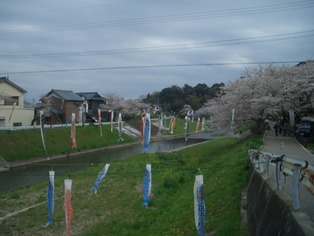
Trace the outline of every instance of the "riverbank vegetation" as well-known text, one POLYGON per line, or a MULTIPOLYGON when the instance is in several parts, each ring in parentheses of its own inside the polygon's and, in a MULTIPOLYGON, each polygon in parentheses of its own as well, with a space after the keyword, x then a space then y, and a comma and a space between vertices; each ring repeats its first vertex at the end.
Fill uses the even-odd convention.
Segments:
MULTIPOLYGON (((99 126, 92 124, 85 126, 80 126, 76 127, 76 132, 77 148, 72 150, 71 141, 70 126, 66 128, 48 128, 44 129, 46 146, 47 147, 48 157, 55 155, 62 155, 94 149, 100 148, 108 146, 121 144, 139 140, 139 138, 133 138, 123 134, 123 141, 118 141, 118 131, 114 128, 112 133, 110 125, 102 125, 102 137, 100 134, 99 126)), ((0 132, 0 144, 1 156, 8 162, 12 162, 31 159, 29 158, 46 158, 46 157, 41 138, 41 134, 39 129, 33 129, 29 130, 5 131, 0 132)), ((184 119, 177 118, 177 122, 174 131, 174 135, 184 134, 185 131, 184 126, 184 119)), ((195 133, 196 120, 191 124, 189 129, 191 133, 195 133)), ((141 119, 130 121, 130 122, 139 125, 141 119)), ((170 131, 163 131, 161 134, 170 135, 170 131)), ((169 124, 169 120, 167 120, 167 124, 169 124)), ((201 131, 201 125, 199 129, 201 131)))
MULTIPOLYGON (((100 170, 104 167, 104 163, 90 167, 79 172, 71 173, 70 177, 73 181, 72 193, 73 218, 71 227, 73 235, 197 235, 194 220, 193 189, 195 174, 204 174, 204 188, 206 212, 206 230, 208 234, 215 233, 215 235, 247 235, 246 228, 241 226, 241 191, 247 186, 248 178, 248 158, 247 149, 252 148, 259 148, 262 142, 262 136, 251 136, 245 139, 228 138, 210 141, 171 153, 138 154, 127 159, 112 162, 106 177, 100 185, 97 194, 91 191, 93 185, 100 170), (152 192, 148 208, 142 208, 143 195, 142 190, 142 182, 146 163, 152 164, 152 192)), ((47 181, 30 186, 0 194, 0 218, 28 207, 32 208, 0 220, 1 233, 5 235, 65 235, 65 220, 63 208, 64 196, 63 180, 69 176, 60 176, 56 172, 55 185, 55 207, 52 224, 46 228, 42 227, 48 218, 48 210, 45 202, 47 189, 47 181)))
MULTIPOLYGON (((69 153, 78 152, 90 149, 94 149, 125 142, 135 141, 130 137, 123 135, 124 142, 118 142, 118 132, 115 128, 112 133, 109 125, 102 125, 102 131, 103 135, 101 137, 99 126, 91 124, 92 125, 76 127, 76 134, 77 148, 72 150, 71 143, 71 127, 63 128, 48 128, 44 129, 46 146, 47 147, 48 157, 52 155, 69 154, 69 153)), ((5 131, 0 133, 1 140, 0 145, 1 155, 6 161, 11 162, 30 159, 31 158, 46 158, 46 157, 41 138, 41 134, 39 129, 33 129, 31 130, 5 131)))

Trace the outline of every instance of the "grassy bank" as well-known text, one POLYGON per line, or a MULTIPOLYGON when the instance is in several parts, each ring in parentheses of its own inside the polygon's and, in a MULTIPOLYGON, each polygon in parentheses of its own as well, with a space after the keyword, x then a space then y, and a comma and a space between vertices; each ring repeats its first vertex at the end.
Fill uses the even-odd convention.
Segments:
MULTIPOLYGON (((80 152, 89 149, 93 149, 116 144, 126 142, 132 141, 133 139, 125 135, 123 136, 124 140, 123 142, 118 142, 118 132, 115 128, 111 134, 110 125, 102 125, 102 131, 103 135, 101 137, 99 127, 95 125, 90 125, 86 126, 76 127, 76 132, 77 148, 72 150, 71 143, 70 127, 64 128, 56 128, 52 129, 48 128, 45 129, 45 139, 48 155, 48 156, 60 154, 67 154, 73 152, 80 152)), ((10 162, 22 160, 26 160, 30 158, 39 157, 45 157, 46 155, 42 143, 40 129, 34 129, 32 130, 6 131, 0 132, 0 144, 1 156, 10 162)))
MULTIPOLYGON (((208 233, 214 232, 218 235, 246 235, 246 231, 241 226, 240 206, 241 190, 247 185, 248 177, 248 157, 247 152, 248 148, 258 148, 262 141, 261 137, 250 137, 240 141, 233 138, 211 141, 173 153, 140 154, 120 161, 112 162, 106 177, 100 185, 97 195, 90 191, 96 179, 98 172, 102 169, 103 165, 92 167, 70 175, 73 182, 72 193, 73 219, 71 228, 73 235, 197 235, 194 222, 193 187, 197 168, 200 168, 204 177, 204 187, 206 211, 206 228, 208 233), (150 203, 147 209, 142 208, 142 182, 146 163, 152 163, 152 193, 150 203)), ((33 205, 34 207, 26 211, 12 216, 0 221, 1 233, 5 235, 65 235, 65 222, 63 208, 63 181, 67 176, 59 176, 56 172, 55 187, 55 209, 53 222, 47 229, 41 226, 46 222, 48 215, 45 199, 47 188, 47 182, 0 194, 0 217, 33 205)))
MULTIPOLYGON (((103 135, 101 137, 99 126, 91 124, 86 126, 76 127, 76 132, 77 148, 72 150, 71 143, 70 127, 64 128, 46 128, 44 132, 48 156, 84 151, 84 150, 100 148, 106 146, 115 145, 134 141, 134 139, 126 135, 123 135, 124 141, 118 141, 118 131, 114 128, 112 133, 109 125, 102 125, 102 131, 103 135)), ((46 157, 41 138, 41 134, 39 129, 33 129, 31 130, 5 131, 0 132, 0 154, 6 161, 11 162, 30 159, 31 158, 35 158, 46 157)), ((184 119, 177 119, 177 124, 174 130, 174 135, 180 134, 184 134, 184 119)), ((195 132, 196 121, 190 124, 190 133, 195 132)), ((162 133, 166 135, 170 135, 170 131, 163 131, 162 133)), ((138 123, 140 121, 132 121, 138 123)))

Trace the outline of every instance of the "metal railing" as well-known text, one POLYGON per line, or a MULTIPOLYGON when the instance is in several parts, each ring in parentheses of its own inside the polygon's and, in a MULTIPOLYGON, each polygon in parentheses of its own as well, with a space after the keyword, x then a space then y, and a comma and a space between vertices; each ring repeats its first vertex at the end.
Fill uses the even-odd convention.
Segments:
POLYGON ((248 152, 251 161, 257 171, 261 173, 264 173, 267 179, 271 178, 272 173, 271 171, 271 167, 275 167, 275 172, 274 172, 277 189, 281 189, 281 182, 282 175, 285 179, 288 175, 292 177, 292 186, 291 184, 292 191, 293 209, 300 209, 300 194, 299 187, 300 183, 314 196, 314 167, 306 161, 302 161, 291 158, 284 155, 278 155, 260 151, 258 150, 250 149, 248 152))

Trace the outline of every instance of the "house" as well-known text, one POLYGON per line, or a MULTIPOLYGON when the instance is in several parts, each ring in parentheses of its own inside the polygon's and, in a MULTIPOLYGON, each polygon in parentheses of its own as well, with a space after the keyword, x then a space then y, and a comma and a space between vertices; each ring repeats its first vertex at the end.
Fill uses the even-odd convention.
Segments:
MULTIPOLYGON (((107 101, 104 97, 100 96, 97 92, 82 92, 78 93, 75 93, 84 99, 85 101, 85 109, 89 116, 94 117, 97 119, 98 115, 98 109, 100 109, 101 105, 107 105, 108 102, 107 101)), ((102 118, 107 118, 108 116, 108 114, 106 114, 102 113, 102 118)), ((107 111, 106 113, 108 113, 107 111)))
POLYGON ((144 113, 151 113, 153 112, 153 108, 151 104, 143 102, 139 99, 131 99, 128 101, 129 109, 128 107, 129 111, 125 113, 127 114, 131 114, 132 113, 136 116, 140 116, 144 113))
POLYGON ((26 126, 30 126, 34 116, 34 105, 24 102, 25 94, 28 92, 7 78, 9 77, 0 77, 0 127, 26 126))
MULTIPOLYGON (((80 110, 84 110, 84 104, 85 100, 83 98, 72 91, 68 90, 61 90, 53 89, 41 98, 41 105, 37 106, 36 110, 44 110, 44 122, 47 124, 53 124, 68 123, 71 121, 72 113, 74 113, 78 121, 80 114, 80 110)), ((38 118, 38 111, 37 116, 38 118)))

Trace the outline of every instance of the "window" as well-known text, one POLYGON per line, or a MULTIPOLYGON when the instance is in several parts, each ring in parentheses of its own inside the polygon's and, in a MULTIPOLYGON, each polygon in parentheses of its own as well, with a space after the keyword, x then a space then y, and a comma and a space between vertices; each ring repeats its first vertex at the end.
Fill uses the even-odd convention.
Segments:
POLYGON ((22 126, 22 122, 14 122, 13 125, 14 127, 21 126, 22 126))
POLYGON ((19 104, 19 97, 17 96, 13 96, 8 99, 5 99, 4 101, 4 105, 10 106, 11 105, 12 107, 15 102, 17 107, 19 104))

